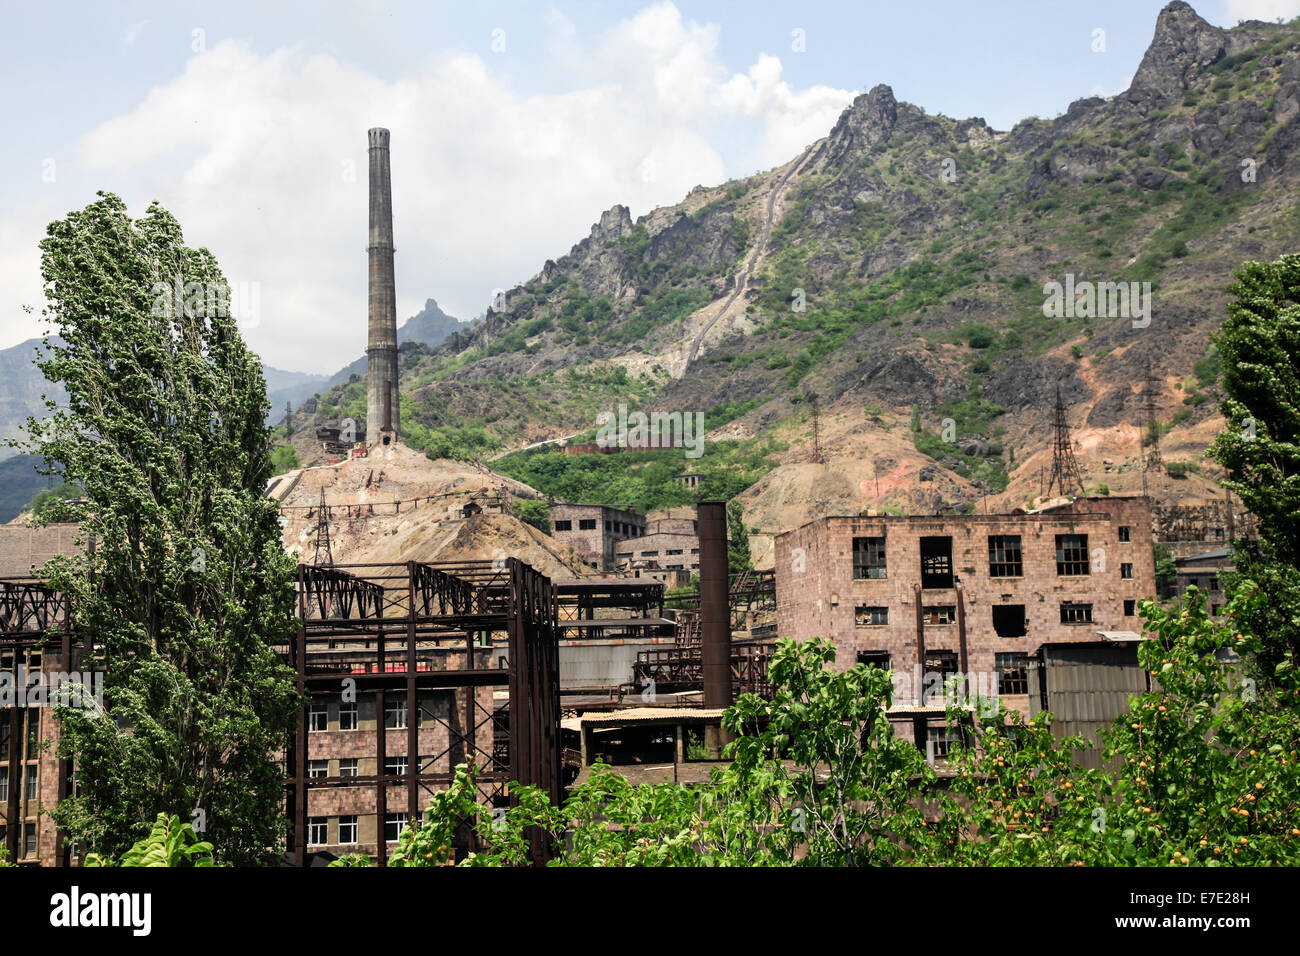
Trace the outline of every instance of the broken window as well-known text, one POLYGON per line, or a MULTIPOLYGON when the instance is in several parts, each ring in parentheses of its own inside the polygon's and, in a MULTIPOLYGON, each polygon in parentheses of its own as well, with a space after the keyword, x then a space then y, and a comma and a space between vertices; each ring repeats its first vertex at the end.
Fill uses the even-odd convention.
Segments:
POLYGON ((1133 616, 1136 612, 1136 600, 1124 600, 1123 604, 1124 612, 1124 616, 1133 616))
POLYGON ((890 670, 890 654, 886 651, 870 650, 872 651, 859 651, 857 654, 857 663, 884 670, 890 670))
POLYGON ((1090 573, 1088 549, 1088 535, 1061 534, 1056 536, 1056 558, 1058 575, 1086 575, 1090 573))
POLYGON ((923 622, 928 625, 949 625, 956 623, 956 609, 954 605, 923 606, 923 622))
POLYGON ((1020 652, 1000 652, 995 654, 995 666, 999 679, 999 692, 1003 694, 1028 694, 1027 662, 1028 658, 1027 654, 1020 652))
POLYGON ((554 523, 554 529, 557 531, 572 531, 572 521, 568 519, 563 520, 556 520, 554 523))
POLYGON ((1008 638, 1013 638, 1025 636, 1027 632, 1027 623, 1024 605, 993 605, 992 610, 992 621, 995 632, 999 637, 1008 638))
POLYGON ((1060 623, 1065 624, 1079 624, 1092 623, 1092 604, 1062 602, 1060 606, 1060 623))
POLYGON ((922 589, 936 589, 951 588, 953 584, 953 570, 951 536, 935 536, 920 538, 921 583, 922 589))
POLYGON ((988 539, 989 561, 989 573, 991 577, 1023 577, 1023 566, 1020 535, 990 535, 988 539))
POLYGON ((947 678, 958 672, 958 656, 953 650, 927 650, 925 658, 925 671, 938 673, 942 675, 942 683, 946 684, 947 678))
POLYGON ((1121 542, 1128 542, 1131 540, 1130 527, 1128 526, 1118 526, 1118 540, 1121 542))
POLYGON ((1120 568, 1121 572, 1121 578, 1126 579, 1133 579, 1133 565, 1130 563, 1122 563, 1120 568))
POLYGON ((857 626, 875 626, 888 624, 888 607, 880 606, 858 606, 855 610, 855 621, 857 626))
POLYGON ((579 524, 579 530, 595 530, 597 525, 596 520, 594 519, 580 519, 579 524))
POLYGON ((853 575, 855 579, 882 579, 886 577, 885 537, 854 537, 853 542, 853 575))

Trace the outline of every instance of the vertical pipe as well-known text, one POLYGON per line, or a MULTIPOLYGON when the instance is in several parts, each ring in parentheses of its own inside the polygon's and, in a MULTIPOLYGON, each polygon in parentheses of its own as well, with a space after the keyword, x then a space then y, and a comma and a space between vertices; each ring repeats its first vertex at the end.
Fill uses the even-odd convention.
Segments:
MULTIPOLYGON (((293 776, 293 847, 296 866, 305 867, 307 833, 307 816, 309 808, 305 769, 308 752, 308 723, 310 719, 310 699, 308 696, 301 709, 294 740, 289 748, 289 761, 293 776)), ((305 630, 306 606, 306 591, 303 581, 303 564, 298 565, 298 617, 294 640, 294 660, 296 675, 296 690, 306 698, 306 634, 305 630)))
POLYGON ((419 819, 418 798, 419 746, 419 710, 416 687, 416 606, 415 591, 416 561, 408 561, 408 615, 406 691, 408 728, 407 735, 407 773, 406 777, 408 805, 408 826, 415 826, 419 819))
POLYGON ((376 710, 376 824, 378 866, 386 866, 387 856, 386 836, 385 831, 387 811, 385 770, 386 751, 385 695, 382 686, 375 692, 376 710))
POLYGON ((914 584, 914 598, 916 605, 916 629, 917 647, 916 684, 913 699, 918 706, 924 703, 925 661, 924 613, 922 599, 922 590, 919 584, 914 584))
POLYGON ((728 592, 726 503, 722 501, 700 501, 697 510, 697 525, 700 550, 700 614, 702 633, 702 667, 704 706, 711 708, 728 707, 731 703, 730 646, 731 642, 728 592))

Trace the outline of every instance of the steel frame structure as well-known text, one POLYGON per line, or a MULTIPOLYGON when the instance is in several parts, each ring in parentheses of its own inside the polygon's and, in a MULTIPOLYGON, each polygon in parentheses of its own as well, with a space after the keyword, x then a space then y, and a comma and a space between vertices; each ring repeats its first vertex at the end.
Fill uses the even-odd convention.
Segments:
MULTIPOLYGON (((539 786, 557 805, 561 797, 558 631, 555 588, 549 579, 514 557, 502 562, 371 564, 324 568, 300 565, 298 575, 298 614, 295 641, 285 652, 301 693, 309 698, 337 693, 342 679, 350 679, 355 693, 375 696, 375 775, 308 777, 307 770, 309 708, 305 708, 287 756, 287 806, 292 825, 289 850, 300 867, 306 862, 309 791, 324 787, 370 787, 374 789, 379 864, 387 863, 387 847, 383 832, 390 786, 401 785, 409 821, 420 819, 420 794, 447 788, 455 771, 434 769, 441 758, 470 764, 485 801, 510 800, 509 782, 539 786), (419 755, 420 692, 429 690, 450 691, 454 699, 447 719, 423 711, 448 730, 448 746, 430 758, 419 755), (403 697, 407 712, 406 773, 386 773, 385 700, 403 697), (482 690, 508 686, 509 764, 493 748, 494 707, 480 700, 482 690)), ((532 862, 543 865, 550 848, 534 833, 532 862)))
MULTIPOLYGON (((70 671, 78 668, 93 650, 85 641, 73 641, 70 602, 66 597, 38 581, 29 579, 0 579, 0 668, 17 668, 20 663, 29 667, 37 654, 41 671, 70 671)), ((7 824, 5 848, 11 861, 21 860, 20 848, 24 821, 22 814, 22 772, 28 758, 25 750, 29 734, 23 732, 24 712, 16 700, 0 710, 7 725, 9 738, 7 824)), ((57 797, 60 802, 70 795, 71 765, 67 759, 57 759, 57 797)), ((54 866, 69 866, 71 848, 65 843, 61 829, 56 829, 54 866)))

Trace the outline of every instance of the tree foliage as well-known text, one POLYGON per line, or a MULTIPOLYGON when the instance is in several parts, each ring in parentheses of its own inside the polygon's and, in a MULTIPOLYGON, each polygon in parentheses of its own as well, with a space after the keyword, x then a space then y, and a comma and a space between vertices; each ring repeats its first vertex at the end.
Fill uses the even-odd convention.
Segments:
POLYGON ((1254 593, 1269 600, 1251 600, 1239 606, 1245 625, 1264 639, 1258 660, 1266 677, 1294 669, 1300 648, 1300 303, 1300 255, 1292 254, 1272 263, 1246 263, 1237 273, 1237 282, 1227 288, 1237 299, 1228 306, 1229 317, 1213 340, 1222 360, 1225 397, 1220 408, 1229 424, 1213 445, 1213 454, 1229 473, 1223 484, 1239 496, 1247 509, 1257 517, 1261 535, 1257 542, 1238 542, 1235 573, 1226 579, 1231 594, 1248 580, 1259 587, 1254 593))
POLYGON ((142 836, 139 821, 202 810, 224 863, 250 863, 270 860, 284 834, 282 772, 276 757, 288 740, 299 701, 289 673, 270 646, 288 638, 293 607, 292 565, 281 546, 276 505, 262 496, 271 468, 266 415, 268 408, 260 361, 244 344, 229 310, 229 288, 211 252, 185 246, 178 221, 156 204, 134 222, 119 197, 101 192, 94 203, 51 224, 41 246, 49 316, 60 335, 38 364, 48 379, 64 383, 69 398, 46 428, 29 419, 29 432, 38 454, 84 488, 84 505, 51 506, 47 516, 80 520, 82 541, 96 546, 46 565, 51 585, 71 598, 76 630, 102 645, 106 712, 62 708, 61 754, 74 760, 79 794, 61 803, 55 815, 70 837, 90 850, 115 857, 142 836))

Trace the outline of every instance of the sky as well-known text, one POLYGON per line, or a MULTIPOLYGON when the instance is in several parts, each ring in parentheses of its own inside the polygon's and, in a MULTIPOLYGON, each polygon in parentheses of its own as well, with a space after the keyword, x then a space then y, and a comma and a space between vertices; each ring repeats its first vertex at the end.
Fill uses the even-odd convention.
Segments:
MULTIPOLYGON (((1161 3, 1148 0, 928 0, 830 3, 720 2, 321 3, 227 0, 219 3, 121 2, 71 4, 0 0, 0 349, 17 344, 45 330, 38 244, 48 223, 88 204, 99 190, 120 194, 136 217, 156 200, 178 217, 189 245, 210 248, 230 281, 243 335, 271 366, 329 374, 363 354, 366 341, 367 128, 390 128, 399 323, 431 298, 462 320, 483 313, 495 291, 523 283, 586 236, 601 212, 620 202, 636 217, 681 200, 689 190, 779 166, 826 133, 855 96, 882 82, 931 114, 981 118, 1002 131, 1028 116, 1054 117, 1077 98, 1126 90, 1150 40, 1161 3)), ((1202 0, 1192 6, 1213 25, 1300 15, 1300 0, 1202 0)))

